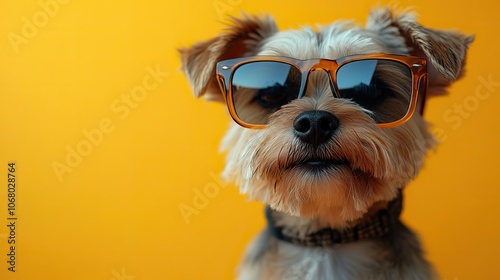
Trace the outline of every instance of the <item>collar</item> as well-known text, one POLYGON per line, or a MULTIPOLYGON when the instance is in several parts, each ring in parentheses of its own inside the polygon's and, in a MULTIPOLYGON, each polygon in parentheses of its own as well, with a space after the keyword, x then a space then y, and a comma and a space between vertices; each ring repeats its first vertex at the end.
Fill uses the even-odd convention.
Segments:
POLYGON ((343 230, 339 230, 331 228, 326 228, 309 234, 302 238, 292 235, 281 227, 277 227, 272 216, 272 210, 268 205, 265 210, 268 227, 273 236, 280 240, 299 245, 310 247, 328 247, 340 244, 363 240, 379 238, 384 236, 390 232, 395 226, 399 220, 402 209, 402 203, 403 199, 401 191, 394 200, 390 201, 388 207, 379 211, 374 215, 365 221, 354 226, 343 230))

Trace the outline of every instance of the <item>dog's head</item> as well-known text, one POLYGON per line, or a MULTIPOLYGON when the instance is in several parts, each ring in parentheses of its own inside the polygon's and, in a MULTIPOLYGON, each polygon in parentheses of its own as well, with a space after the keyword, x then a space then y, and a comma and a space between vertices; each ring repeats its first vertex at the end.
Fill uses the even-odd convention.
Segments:
POLYGON ((472 43, 472 37, 453 32, 432 30, 419 25, 411 14, 396 15, 389 9, 372 11, 365 29, 342 21, 319 29, 306 28, 280 32, 271 18, 247 16, 233 20, 228 30, 216 38, 180 50, 184 70, 197 98, 203 95, 209 100, 227 103, 231 115, 236 122, 225 137, 224 146, 229 152, 225 176, 241 186, 241 190, 251 198, 261 200, 276 210, 297 216, 317 219, 334 227, 342 227, 359 218, 372 208, 391 200, 418 173, 427 150, 435 143, 421 114, 425 101, 426 87, 428 92, 439 91, 461 77, 467 48, 472 43))

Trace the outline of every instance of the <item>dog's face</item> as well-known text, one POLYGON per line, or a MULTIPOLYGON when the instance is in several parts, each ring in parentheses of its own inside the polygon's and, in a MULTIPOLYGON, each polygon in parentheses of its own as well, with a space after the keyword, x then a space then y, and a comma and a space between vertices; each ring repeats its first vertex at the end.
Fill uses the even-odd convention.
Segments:
POLYGON ((296 216, 314 219, 334 227, 346 226, 375 207, 379 207, 396 196, 419 171, 427 151, 435 142, 418 109, 423 105, 425 88, 424 77, 428 78, 429 90, 443 87, 460 77, 466 49, 473 39, 456 33, 430 30, 418 25, 410 15, 395 16, 388 10, 380 10, 372 13, 365 29, 345 23, 337 23, 315 30, 309 28, 279 32, 271 19, 250 17, 235 20, 229 32, 209 41, 181 50, 184 69, 198 97, 204 94, 208 99, 222 101, 229 98, 228 105, 234 118, 240 123, 232 126, 224 141, 224 146, 228 151, 228 160, 224 176, 241 186, 241 190, 251 198, 260 200, 277 210, 296 216), (216 84, 216 62, 248 56, 271 57, 270 61, 285 57, 303 61, 318 58, 333 60, 354 56, 362 58, 349 74, 342 73, 348 66, 334 66, 330 69, 316 67, 318 60, 291 70, 290 64, 277 61, 273 64, 253 63, 256 69, 234 70, 228 76, 233 84, 229 91, 228 80, 220 80, 221 90, 216 84), (428 75, 420 75, 416 83, 411 69, 418 64, 407 65, 389 60, 362 59, 367 54, 392 54, 421 56, 428 60, 428 75), (260 81, 273 84, 264 90, 255 85, 245 86, 251 76, 254 81, 261 75, 260 81), (369 80, 360 87, 358 72, 370 72, 369 80), (280 66, 288 77, 280 84, 273 77, 282 76, 280 66), (349 90, 340 83, 349 83, 353 75, 357 79, 349 90), (394 120, 401 120, 412 105, 414 112, 395 125, 394 120), (241 124, 250 127, 255 123, 260 129, 244 128, 241 124))

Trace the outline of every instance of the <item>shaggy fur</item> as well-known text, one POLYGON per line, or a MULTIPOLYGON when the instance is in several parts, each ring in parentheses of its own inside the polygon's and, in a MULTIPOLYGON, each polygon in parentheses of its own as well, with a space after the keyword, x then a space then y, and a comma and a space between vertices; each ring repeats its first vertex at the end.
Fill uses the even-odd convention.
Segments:
MULTIPOLYGON (((270 206, 278 225, 303 236, 324 228, 342 229, 354 226, 386 206, 419 173, 427 150, 433 147, 434 140, 423 117, 416 112, 405 124, 393 128, 381 129, 366 110, 348 99, 333 98, 327 75, 319 71, 311 74, 304 97, 290 102, 272 115, 265 129, 259 130, 243 128, 235 124, 231 127, 223 142, 223 148, 228 151, 225 178, 239 185, 243 193, 270 206), (293 123, 301 113, 312 110, 329 112, 337 118, 340 125, 331 139, 317 147, 305 144, 293 132, 293 123), (299 164, 312 158, 326 159, 343 163, 319 172, 312 172, 299 164)), ((395 14, 388 8, 372 11, 365 28, 346 22, 337 22, 319 29, 305 28, 299 30, 279 31, 272 19, 268 17, 245 16, 234 20, 223 34, 208 41, 180 50, 183 68, 197 98, 203 95, 209 100, 224 101, 215 78, 215 63, 225 59, 257 55, 285 56, 301 59, 319 58, 336 59, 344 56, 374 53, 386 53, 426 57, 429 63, 428 93, 439 92, 461 76, 467 48, 474 38, 454 32, 433 30, 419 25, 411 13, 395 14)), ((265 229, 250 247, 239 270, 239 279, 432 279, 436 277, 430 264, 425 260, 417 237, 399 221, 396 229, 382 238, 343 244, 330 248, 313 248, 296 245, 277 240, 265 229)), ((386 82, 397 92, 405 91, 399 87, 398 69, 389 69, 386 82)), ((387 114, 393 113, 401 104, 395 98, 387 108, 387 114)))

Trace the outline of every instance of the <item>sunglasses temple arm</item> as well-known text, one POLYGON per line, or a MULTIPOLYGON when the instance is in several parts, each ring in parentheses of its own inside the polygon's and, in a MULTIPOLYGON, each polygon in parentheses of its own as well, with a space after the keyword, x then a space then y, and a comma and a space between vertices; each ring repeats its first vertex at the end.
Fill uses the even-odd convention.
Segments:
POLYGON ((417 103, 419 107, 419 112, 421 116, 423 116, 425 111, 426 99, 426 93, 428 84, 427 83, 427 73, 420 78, 419 84, 418 97, 418 101, 417 103))
POLYGON ((217 81, 220 89, 224 97, 225 95, 226 97, 228 90, 223 75, 218 74, 217 77, 217 81))

